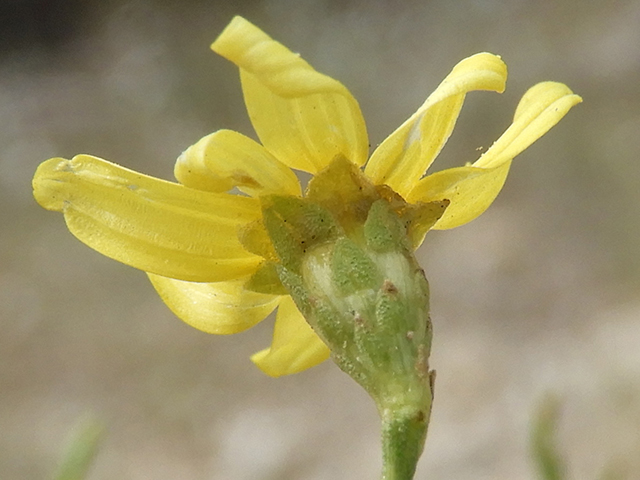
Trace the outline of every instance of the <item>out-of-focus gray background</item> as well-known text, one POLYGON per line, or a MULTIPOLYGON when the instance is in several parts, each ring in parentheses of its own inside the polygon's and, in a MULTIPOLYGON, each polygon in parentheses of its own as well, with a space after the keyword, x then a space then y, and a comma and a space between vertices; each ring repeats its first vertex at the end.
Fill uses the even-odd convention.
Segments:
POLYGON ((173 163, 182 150, 212 130, 229 128, 254 135, 245 113, 236 69, 207 48, 234 14, 244 15, 326 73, 344 82, 357 98, 367 119, 372 146, 377 144, 415 110, 459 59, 483 50, 502 55, 511 70, 506 93, 471 93, 453 137, 434 167, 438 169, 474 160, 508 125, 519 98, 530 85, 543 80, 563 81, 585 98, 556 128, 516 160, 504 191, 485 216, 458 230, 430 233, 419 255, 431 282, 435 339, 432 363, 438 372, 436 401, 426 450, 417 479, 535 479, 527 444, 532 413, 546 393, 555 393, 564 403, 559 435, 573 478, 640 479, 640 116, 640 4, 636 1, 409 1, 267 0, 251 2, 140 0, 133 1, 9 0, 0 9, 0 479, 45 479, 54 469, 77 419, 92 413, 109 427, 90 479, 216 480, 377 478, 380 465, 377 412, 359 387, 329 362, 307 372, 276 380, 263 376, 247 358, 270 342, 272 319, 237 337, 212 337, 184 325, 163 306, 142 273, 99 256, 68 234, 61 215, 42 210, 31 197, 30 179, 38 163, 50 157, 92 153, 152 175, 171 179, 173 163))

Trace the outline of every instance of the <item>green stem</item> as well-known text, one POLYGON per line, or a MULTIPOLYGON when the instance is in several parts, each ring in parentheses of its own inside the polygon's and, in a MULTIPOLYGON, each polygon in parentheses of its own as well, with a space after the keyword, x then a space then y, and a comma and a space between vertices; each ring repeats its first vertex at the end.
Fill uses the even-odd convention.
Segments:
POLYGON ((423 451, 427 433, 431 407, 431 397, 430 392, 414 405, 388 407, 380 410, 382 423, 382 435, 383 465, 382 480, 413 480, 418 461, 423 451))

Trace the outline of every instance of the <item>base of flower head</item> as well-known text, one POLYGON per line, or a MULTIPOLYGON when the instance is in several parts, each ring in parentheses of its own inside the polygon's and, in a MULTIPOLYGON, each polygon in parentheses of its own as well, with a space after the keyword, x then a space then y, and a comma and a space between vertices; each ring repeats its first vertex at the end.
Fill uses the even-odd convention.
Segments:
POLYGON ((412 235, 423 230, 424 225, 433 225, 445 210, 447 202, 410 206, 399 197, 383 187, 374 186, 355 165, 339 157, 311 181, 305 197, 271 196, 262 198, 264 228, 274 247, 278 260, 255 276, 252 282, 262 288, 272 288, 276 277, 284 289, 289 293, 308 322, 329 348, 336 363, 367 390, 382 410, 405 399, 408 391, 418 399, 430 398, 428 358, 430 353, 432 332, 429 314, 429 290, 428 283, 414 256, 412 235))

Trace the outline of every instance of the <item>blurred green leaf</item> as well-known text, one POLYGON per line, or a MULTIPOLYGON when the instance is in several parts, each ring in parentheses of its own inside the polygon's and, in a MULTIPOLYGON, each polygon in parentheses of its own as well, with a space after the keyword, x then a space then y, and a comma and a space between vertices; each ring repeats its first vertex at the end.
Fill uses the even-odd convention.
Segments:
POLYGON ((97 453, 105 431, 103 424, 93 418, 89 418, 81 421, 76 428, 70 443, 67 448, 57 472, 53 479, 56 480, 84 480, 90 468, 97 453))
POLYGON ((556 397, 548 396, 540 404, 534 417, 531 435, 531 442, 532 456, 538 470, 539 478, 543 480, 563 480, 565 477, 566 467, 558 448, 556 440, 556 434, 557 426, 560 414, 560 403, 556 397))

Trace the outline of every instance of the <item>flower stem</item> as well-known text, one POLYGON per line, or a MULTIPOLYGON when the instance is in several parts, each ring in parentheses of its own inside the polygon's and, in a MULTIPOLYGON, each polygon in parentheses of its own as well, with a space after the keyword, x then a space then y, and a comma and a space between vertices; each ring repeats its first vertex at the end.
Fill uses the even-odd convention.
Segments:
POLYGON ((383 463, 382 480, 413 480, 418 461, 423 451, 427 433, 432 401, 432 388, 423 390, 425 395, 408 405, 392 406, 380 409, 382 424, 382 439, 383 463))

